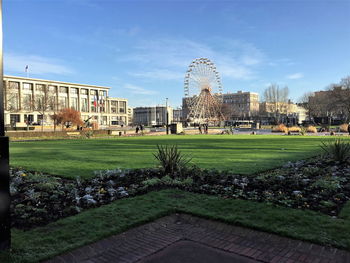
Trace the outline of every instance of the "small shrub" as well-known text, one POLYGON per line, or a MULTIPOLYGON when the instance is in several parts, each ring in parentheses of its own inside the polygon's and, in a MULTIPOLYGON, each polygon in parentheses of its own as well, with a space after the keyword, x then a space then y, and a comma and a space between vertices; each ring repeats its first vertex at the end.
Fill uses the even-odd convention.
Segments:
POLYGON ((350 156, 350 143, 343 140, 339 138, 336 139, 330 142, 322 142, 322 145, 320 146, 326 154, 327 154, 335 161, 342 162, 340 163, 345 162, 349 160, 350 156))
POLYGON ((310 186, 313 188, 318 188, 325 189, 329 191, 335 191, 341 188, 341 178, 334 176, 335 177, 330 176, 329 177, 325 177, 317 180, 310 186))
POLYGON ((231 134, 230 130, 226 129, 222 131, 221 134, 224 135, 230 135, 231 134))
POLYGON ((348 132, 348 126, 350 125, 346 124, 342 124, 341 126, 340 124, 339 130, 340 128, 340 132, 348 132))
POLYGON ((86 134, 84 134, 87 139, 90 139, 94 134, 95 133, 91 130, 89 130, 84 133, 86 134))
POLYGON ((305 136, 307 131, 305 127, 302 127, 299 133, 300 133, 300 135, 304 136, 304 134, 305 136))
POLYGON ((282 132, 286 133, 288 132, 288 128, 283 124, 280 124, 278 125, 274 127, 273 126, 272 132, 282 132))
POLYGON ((176 176, 174 175, 178 173, 180 173, 181 175, 182 170, 189 164, 192 159, 191 157, 185 156, 179 151, 177 146, 175 145, 170 146, 164 145, 166 146, 157 145, 157 150, 158 150, 156 154, 153 154, 156 159, 158 160, 166 175, 176 176))
POLYGON ((306 130, 308 133, 317 133, 317 128, 313 126, 308 126, 306 130))
POLYGON ((158 178, 150 178, 152 179, 148 179, 146 180, 141 182, 142 185, 147 186, 153 186, 159 184, 160 184, 161 180, 158 178))

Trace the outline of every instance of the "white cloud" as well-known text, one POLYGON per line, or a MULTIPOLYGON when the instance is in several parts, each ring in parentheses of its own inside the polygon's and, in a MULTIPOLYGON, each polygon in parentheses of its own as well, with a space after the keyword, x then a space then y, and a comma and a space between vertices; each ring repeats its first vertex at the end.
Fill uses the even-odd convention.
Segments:
POLYGON ((135 72, 129 72, 129 74, 137 77, 146 79, 150 78, 168 80, 182 79, 189 65, 194 58, 204 57, 208 58, 214 62, 220 75, 225 78, 238 79, 250 79, 254 78, 254 68, 264 61, 265 55, 251 44, 233 40, 220 38, 212 39, 213 43, 206 44, 188 39, 182 38, 162 38, 160 39, 144 40, 139 42, 131 49, 131 53, 122 57, 118 57, 119 62, 133 63, 137 62, 141 66, 135 68, 135 72))
POLYGON ((158 93, 155 91, 146 89, 135 85, 129 84, 125 84, 124 87, 124 89, 129 90, 132 94, 145 95, 153 95, 158 93))
POLYGON ((32 55, 22 55, 11 53, 5 53, 4 58, 4 67, 5 71, 20 73, 24 73, 26 65, 28 65, 29 73, 34 74, 50 74, 65 75, 72 74, 73 70, 66 66, 60 61, 56 59, 32 55))
POLYGON ((181 72, 173 71, 166 69, 155 69, 155 70, 139 72, 130 72, 129 75, 136 77, 148 79, 152 79, 169 80, 181 80, 184 78, 184 74, 181 72))
POLYGON ((221 63, 217 65, 222 76, 234 79, 239 79, 244 80, 253 78, 253 73, 249 68, 231 63, 221 63))
POLYGON ((301 73, 293 73, 295 74, 291 74, 285 77, 289 78, 287 79, 300 79, 304 77, 305 76, 301 73))
POLYGON ((270 66, 276 67, 279 66, 279 67, 292 66, 296 64, 295 62, 288 58, 283 58, 279 59, 275 59, 268 62, 267 65, 270 66))

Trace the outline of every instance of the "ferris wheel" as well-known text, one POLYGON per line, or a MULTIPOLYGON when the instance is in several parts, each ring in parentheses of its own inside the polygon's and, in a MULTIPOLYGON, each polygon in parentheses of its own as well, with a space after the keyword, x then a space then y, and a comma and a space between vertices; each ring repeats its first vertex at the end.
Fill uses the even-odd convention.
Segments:
POLYGON ((184 105, 187 111, 187 120, 196 123, 200 123, 218 121, 222 120, 221 106, 222 102, 222 88, 220 76, 213 62, 206 58, 199 58, 192 61, 186 73, 184 83, 184 93, 185 91, 184 105))

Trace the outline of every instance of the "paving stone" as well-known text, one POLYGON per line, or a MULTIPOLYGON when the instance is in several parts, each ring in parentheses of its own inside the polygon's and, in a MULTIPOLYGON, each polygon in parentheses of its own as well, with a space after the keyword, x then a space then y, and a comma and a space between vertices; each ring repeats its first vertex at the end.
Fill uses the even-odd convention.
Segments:
POLYGON ((87 263, 106 262, 131 263, 141 261, 151 255, 157 254, 166 249, 171 251, 170 248, 179 242, 187 241, 202 244, 206 247, 220 251, 227 256, 237 254, 244 258, 247 258, 247 262, 257 262, 256 260, 264 262, 292 263, 297 262, 313 262, 317 263, 326 262, 350 262, 350 252, 334 248, 321 246, 271 234, 208 220, 184 214, 175 214, 170 216, 164 217, 148 224, 134 228, 121 234, 110 237, 59 256, 49 261, 50 263, 81 262, 87 263))

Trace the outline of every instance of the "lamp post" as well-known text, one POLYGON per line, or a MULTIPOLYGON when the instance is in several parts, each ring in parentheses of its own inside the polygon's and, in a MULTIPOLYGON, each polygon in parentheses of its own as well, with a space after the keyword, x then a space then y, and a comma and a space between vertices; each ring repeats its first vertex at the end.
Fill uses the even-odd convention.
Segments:
POLYGON ((4 118, 4 95, 3 72, 3 42, 2 19, 2 0, 0 0, 0 250, 6 249, 10 247, 10 242, 11 238, 10 233, 10 203, 9 180, 9 142, 8 137, 5 137, 4 118))
POLYGON ((169 134, 168 119, 169 121, 168 110, 168 98, 166 98, 166 132, 167 136, 169 134))

